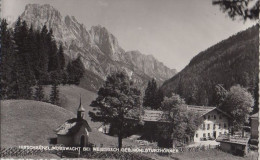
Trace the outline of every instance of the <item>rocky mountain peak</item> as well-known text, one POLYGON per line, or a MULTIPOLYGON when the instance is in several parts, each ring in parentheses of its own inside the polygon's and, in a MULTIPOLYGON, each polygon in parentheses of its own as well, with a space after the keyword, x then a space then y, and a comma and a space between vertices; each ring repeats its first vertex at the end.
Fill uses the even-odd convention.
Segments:
POLYGON ((158 61, 153 56, 145 55, 138 51, 125 52, 123 48, 119 44, 117 38, 106 28, 100 25, 94 26, 89 30, 73 16, 66 16, 63 18, 60 12, 50 5, 28 4, 25 8, 25 10, 20 17, 27 22, 28 25, 34 24, 33 25, 35 29, 41 29, 45 25, 53 30, 53 34, 57 42, 64 44, 64 53, 71 59, 75 59, 80 55, 85 68, 89 74, 85 79, 86 84, 82 86, 87 86, 95 90, 99 88, 100 80, 105 80, 110 73, 121 70, 127 71, 133 80, 142 86, 145 86, 147 81, 152 78, 155 78, 161 82, 173 76, 176 71, 168 68, 158 61))
POLYGON ((104 27, 100 26, 102 25, 99 25, 91 27, 90 33, 92 37, 92 38, 97 46, 99 47, 102 52, 109 56, 112 60, 119 61, 123 60, 123 55, 124 51, 119 45, 117 38, 112 34, 104 27))
POLYGON ((41 5, 37 4, 30 4, 26 5, 24 13, 23 12, 22 17, 27 16, 29 16, 43 20, 49 21, 51 20, 55 20, 59 22, 62 20, 62 16, 61 16, 60 12, 50 5, 48 4, 41 5))

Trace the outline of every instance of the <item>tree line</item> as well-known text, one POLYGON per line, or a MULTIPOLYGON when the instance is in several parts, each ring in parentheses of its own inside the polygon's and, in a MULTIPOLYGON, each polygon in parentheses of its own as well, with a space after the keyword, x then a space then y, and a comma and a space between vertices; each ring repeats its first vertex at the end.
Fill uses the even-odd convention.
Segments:
POLYGON ((21 20, 19 16, 13 29, 8 27, 8 24, 5 19, 1 19, 1 39, 2 43, 1 48, 1 99, 33 99, 43 101, 44 99, 43 85, 52 85, 52 90, 50 96, 50 102, 54 104, 58 104, 59 98, 59 94, 58 85, 63 84, 80 84, 80 79, 84 73, 84 67, 79 56, 77 59, 70 61, 66 64, 64 52, 62 44, 58 44, 55 39, 51 27, 48 31, 46 24, 39 30, 35 30, 32 25, 29 27, 26 22, 21 20))
POLYGON ((215 91, 215 86, 221 83, 226 90, 237 84, 247 89, 253 96, 255 100, 254 107, 254 113, 258 112, 259 86, 258 88, 259 79, 258 75, 259 71, 259 59, 258 61, 259 53, 259 39, 258 37, 259 25, 256 25, 231 37, 226 40, 224 40, 204 51, 195 56, 183 70, 173 77, 165 82, 164 83, 161 88, 163 89, 165 95, 169 95, 173 92, 178 94, 185 99, 186 103, 192 105, 217 106, 215 91))

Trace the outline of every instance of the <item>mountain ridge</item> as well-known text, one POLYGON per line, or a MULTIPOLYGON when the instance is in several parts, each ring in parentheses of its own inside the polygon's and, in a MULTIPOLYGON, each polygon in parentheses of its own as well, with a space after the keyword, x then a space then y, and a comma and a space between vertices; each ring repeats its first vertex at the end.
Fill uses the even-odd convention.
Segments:
MULTIPOLYGON (((73 16, 67 16, 63 17, 60 12, 50 5, 48 4, 43 5, 35 4, 27 4, 20 18, 25 21, 30 25, 32 24, 35 29, 40 29, 45 24, 49 30, 51 28, 57 43, 62 43, 64 47, 64 52, 70 59, 74 59, 80 56, 86 70, 95 74, 103 80, 111 73, 120 70, 126 71, 128 74, 136 82, 140 83, 141 86, 145 86, 149 79, 154 78, 160 83, 176 74, 176 69, 171 69, 165 66, 162 62, 141 53, 130 55, 136 51, 125 51, 119 44, 117 38, 104 27, 100 25, 94 26, 88 29, 73 16), (133 61, 137 59, 135 56, 143 59, 139 62, 143 64, 141 65, 133 61)), ((91 90, 97 90, 99 86, 90 87, 91 90)))
POLYGON ((173 92, 181 95, 188 104, 203 105, 208 105, 215 106, 216 104, 215 99, 215 85, 221 84, 227 91, 232 86, 238 84, 248 89, 250 93, 258 100, 257 93, 259 66, 259 25, 255 25, 228 38, 212 46, 196 55, 184 69, 171 78, 165 81, 161 88, 167 96, 168 95, 173 92))

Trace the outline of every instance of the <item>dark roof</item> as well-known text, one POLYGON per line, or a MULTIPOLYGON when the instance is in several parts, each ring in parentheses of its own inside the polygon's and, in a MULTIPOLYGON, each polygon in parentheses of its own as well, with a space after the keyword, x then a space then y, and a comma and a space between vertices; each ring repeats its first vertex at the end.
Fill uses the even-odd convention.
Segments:
POLYGON ((247 145, 249 140, 249 137, 240 137, 230 136, 230 138, 228 138, 228 135, 221 135, 215 140, 218 142, 232 143, 235 144, 247 145))
MULTIPOLYGON (((170 122, 167 119, 167 113, 162 111, 154 110, 144 110, 144 116, 143 114, 142 119, 143 121, 156 122, 170 122)), ((200 116, 202 116, 216 109, 217 110, 222 113, 229 117, 231 116, 216 107, 203 106, 185 105, 184 105, 182 106, 187 108, 187 111, 191 111, 198 114, 200 116)))
POLYGON ((63 124, 60 126, 55 130, 57 135, 73 135, 78 132, 82 125, 83 126, 87 129, 87 131, 91 132, 91 129, 87 121, 83 119, 79 120, 77 118, 73 118, 73 119, 68 120, 63 124))
POLYGON ((142 120, 144 121, 157 122, 161 122, 159 121, 166 122, 166 113, 162 111, 152 110, 144 110, 144 115, 142 116, 142 120))
POLYGON ((252 115, 251 114, 250 118, 258 118, 259 114, 260 113, 256 113, 252 115))
POLYGON ((216 107, 201 106, 188 105, 187 108, 188 111, 191 111, 196 113, 200 115, 201 116, 202 116, 216 109, 216 107))
POLYGON ((217 110, 223 114, 229 117, 231 117, 231 116, 223 111, 216 107, 204 106, 200 106, 188 105, 187 108, 187 110, 191 111, 195 111, 193 112, 200 114, 198 115, 202 116, 216 109, 217 110))

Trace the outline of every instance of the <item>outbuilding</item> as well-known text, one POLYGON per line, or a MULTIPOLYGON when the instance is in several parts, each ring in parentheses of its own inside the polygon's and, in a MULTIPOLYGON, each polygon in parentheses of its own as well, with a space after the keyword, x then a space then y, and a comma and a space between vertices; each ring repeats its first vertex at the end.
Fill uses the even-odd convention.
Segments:
POLYGON ((248 147, 249 137, 238 137, 227 135, 221 135, 215 140, 218 142, 220 142, 220 149, 226 152, 228 152, 237 155, 244 156, 248 154, 248 147))
POLYGON ((80 104, 77 111, 77 118, 73 118, 68 120, 63 124, 60 126, 55 130, 57 135, 57 144, 62 144, 65 146, 78 146, 83 147, 88 146, 89 142, 89 132, 91 132, 91 129, 88 123, 84 118, 85 112, 85 110, 81 103, 81 99, 80 101, 80 104))
POLYGON ((258 117, 259 113, 256 113, 250 116, 251 126, 251 139, 258 139, 258 133, 259 119, 258 117))

